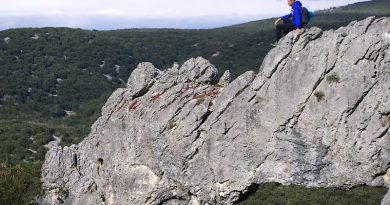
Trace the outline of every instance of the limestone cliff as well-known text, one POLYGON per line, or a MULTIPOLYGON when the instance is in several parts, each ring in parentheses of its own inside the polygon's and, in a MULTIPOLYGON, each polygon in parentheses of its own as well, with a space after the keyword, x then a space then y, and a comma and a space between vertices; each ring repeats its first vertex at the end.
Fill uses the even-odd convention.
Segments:
POLYGON ((279 46, 270 51, 262 64, 258 74, 250 70, 230 83, 228 71, 218 83, 216 68, 203 58, 190 59, 181 66, 176 65, 162 72, 149 63, 141 63, 132 73, 126 87, 115 91, 102 109, 102 115, 94 124, 88 137, 79 144, 68 147, 53 147, 47 154, 42 170, 42 177, 47 194, 42 203, 95 204, 230 204, 237 200, 251 185, 266 182, 279 182, 285 184, 298 184, 314 187, 348 187, 356 185, 389 186, 390 182, 390 82, 390 18, 376 19, 372 17, 360 22, 352 22, 346 27, 333 31, 322 31, 317 28, 311 28, 299 36, 290 33, 279 42, 279 46))

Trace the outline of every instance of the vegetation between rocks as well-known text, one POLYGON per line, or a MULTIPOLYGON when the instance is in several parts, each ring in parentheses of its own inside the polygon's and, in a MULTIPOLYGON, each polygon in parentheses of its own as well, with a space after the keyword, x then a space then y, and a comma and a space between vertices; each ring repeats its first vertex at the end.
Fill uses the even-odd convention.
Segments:
POLYGON ((331 74, 326 77, 326 81, 331 84, 332 83, 338 83, 340 82, 340 78, 337 73, 333 73, 331 74))
POLYGON ((303 186, 294 185, 286 186, 276 183, 266 183, 261 185, 255 186, 250 190, 249 197, 244 198, 242 201, 237 203, 239 205, 315 205, 343 205, 350 204, 357 205, 380 204, 383 197, 387 192, 387 188, 361 186, 346 190, 331 188, 306 188, 303 186))
POLYGON ((322 91, 315 91, 314 95, 319 103, 320 102, 321 102, 325 95, 322 91))

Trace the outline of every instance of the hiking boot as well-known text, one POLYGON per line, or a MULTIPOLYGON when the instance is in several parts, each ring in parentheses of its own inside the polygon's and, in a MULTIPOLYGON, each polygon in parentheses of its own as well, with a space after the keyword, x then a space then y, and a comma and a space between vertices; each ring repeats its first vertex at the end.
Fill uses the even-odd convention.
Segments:
POLYGON ((272 42, 271 45, 272 47, 276 47, 278 44, 278 42, 276 41, 272 42))

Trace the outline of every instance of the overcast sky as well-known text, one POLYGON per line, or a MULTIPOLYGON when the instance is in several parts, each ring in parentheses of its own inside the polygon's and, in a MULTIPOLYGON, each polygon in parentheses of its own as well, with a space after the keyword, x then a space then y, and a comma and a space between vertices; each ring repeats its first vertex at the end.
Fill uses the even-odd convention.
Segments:
MULTIPOLYGON (((0 29, 3 30, 8 28, 58 26, 101 30, 140 27, 157 28, 208 28, 217 27, 277 16, 289 13, 289 8, 285 0, 177 0, 2 0, 0 8, 0 29)), ((302 3, 311 10, 316 10, 358 2, 365 0, 302 0, 302 3)))

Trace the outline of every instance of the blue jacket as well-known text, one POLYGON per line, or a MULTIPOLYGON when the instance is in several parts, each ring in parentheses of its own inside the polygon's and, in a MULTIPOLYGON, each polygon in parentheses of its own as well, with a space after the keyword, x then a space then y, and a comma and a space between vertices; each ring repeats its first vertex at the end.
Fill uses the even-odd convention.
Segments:
POLYGON ((301 18, 302 16, 301 9, 302 3, 299 1, 295 1, 292 6, 291 13, 287 15, 281 17, 282 20, 286 20, 292 17, 292 22, 295 29, 302 28, 301 18))

